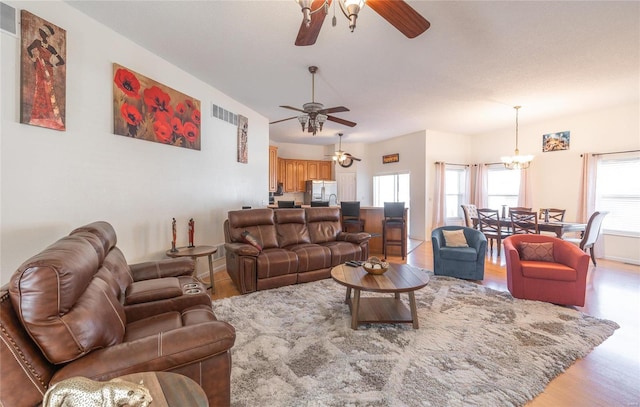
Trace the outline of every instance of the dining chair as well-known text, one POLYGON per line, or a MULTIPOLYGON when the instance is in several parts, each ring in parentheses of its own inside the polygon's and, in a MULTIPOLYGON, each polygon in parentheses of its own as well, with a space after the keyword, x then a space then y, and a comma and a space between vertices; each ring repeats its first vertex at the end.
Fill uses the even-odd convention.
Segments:
POLYGON ((465 226, 471 228, 476 228, 477 230, 477 226, 474 226, 473 218, 477 218, 478 217, 477 206, 473 204, 462 204, 460 205, 463 211, 465 223, 465 226))
POLYGON ((293 201, 283 201, 281 200, 277 202, 278 206, 278 208, 294 208, 295 206, 295 202, 293 201))
POLYGON ((500 223, 499 214, 498 210, 483 208, 478 210, 477 208, 479 229, 485 236, 489 242, 489 247, 492 252, 494 240, 497 241, 497 255, 500 256, 501 251, 502 239, 510 235, 510 231, 504 230, 500 223))
POLYGON ((343 201, 340 203, 341 207, 341 220, 343 231, 348 232, 360 232, 364 231, 365 224, 365 220, 360 217, 360 201, 343 201))
POLYGON ((541 208, 539 211, 539 219, 541 220, 545 220, 545 214, 547 210, 548 212, 548 218, 550 222, 563 222, 566 210, 565 209, 549 208, 541 208))
POLYGON ((510 210, 511 226, 511 234, 539 234, 538 223, 538 218, 536 212, 530 211, 526 211, 510 210))
POLYGON ((508 214, 509 218, 511 213, 513 211, 530 211, 533 209, 530 207, 509 207, 509 216, 508 214))
POLYGON ((595 211, 591 216, 588 222, 584 233, 581 239, 575 238, 564 238, 562 239, 577 245, 581 250, 585 251, 589 249, 592 262, 594 266, 597 266, 594 251, 594 247, 600 233, 603 219, 610 212, 606 211, 595 211))
POLYGON ((405 202, 384 202, 384 218, 382 222, 382 229, 383 251, 384 257, 386 260, 388 246, 400 246, 401 250, 401 256, 404 261, 406 254, 406 220, 404 215, 405 211, 405 202), (391 237, 392 230, 398 230, 400 234, 400 238, 396 239, 391 237))

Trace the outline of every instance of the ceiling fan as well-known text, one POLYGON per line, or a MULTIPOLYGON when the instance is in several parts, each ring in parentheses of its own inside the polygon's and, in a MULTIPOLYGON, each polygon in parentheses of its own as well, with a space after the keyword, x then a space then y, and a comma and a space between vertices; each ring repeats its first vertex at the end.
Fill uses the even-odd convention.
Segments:
POLYGON ((309 66, 308 70, 312 75, 312 102, 303 104, 303 109, 299 109, 291 106, 280 106, 280 107, 297 111, 304 114, 268 123, 273 124, 297 118, 302 127, 302 132, 306 129, 315 136, 318 131, 322 131, 323 124, 327 120, 351 127, 355 127, 357 123, 332 116, 329 114, 340 112, 346 112, 350 110, 343 106, 339 106, 325 109, 323 104, 315 102, 315 74, 318 69, 316 66, 309 66))
POLYGON ((334 161, 344 168, 348 168, 352 165, 354 161, 361 161, 361 159, 354 156, 342 150, 341 143, 343 133, 337 133, 340 139, 339 148, 332 157, 334 161))
MULTIPOLYGON (((408 38, 415 38, 427 30, 430 26, 429 22, 403 0, 366 0, 366 4, 408 38)), ((306 46, 314 44, 318 36, 332 0, 296 0, 300 6, 303 13, 303 20, 295 42, 295 46, 306 46)), ((365 6, 365 0, 335 0, 338 2, 343 13, 349 20, 349 29, 354 32, 359 11, 365 6)), ((335 11, 331 25, 336 26, 335 11)))

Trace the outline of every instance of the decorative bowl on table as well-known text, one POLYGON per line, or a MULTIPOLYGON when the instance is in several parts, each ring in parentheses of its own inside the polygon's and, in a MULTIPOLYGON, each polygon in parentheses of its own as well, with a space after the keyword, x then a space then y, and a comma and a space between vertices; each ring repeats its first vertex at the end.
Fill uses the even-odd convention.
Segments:
POLYGON ((380 275, 384 273, 388 270, 389 266, 387 262, 382 261, 376 257, 371 257, 363 263, 362 266, 368 273, 376 275, 380 275))

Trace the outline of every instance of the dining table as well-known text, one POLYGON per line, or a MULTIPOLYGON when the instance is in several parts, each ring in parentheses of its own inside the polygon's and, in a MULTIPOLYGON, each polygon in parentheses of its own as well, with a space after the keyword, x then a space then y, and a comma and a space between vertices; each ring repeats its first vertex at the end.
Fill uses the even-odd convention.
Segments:
MULTIPOLYGON (((565 233, 576 232, 584 232, 586 228, 586 223, 567 222, 549 221, 550 222, 538 221, 538 228, 539 232, 550 232, 555 233, 558 238, 562 238, 565 233)), ((499 223, 501 227, 509 228, 512 226, 512 222, 510 218, 500 218, 499 223)), ((472 218, 474 228, 478 228, 478 218, 472 218)))

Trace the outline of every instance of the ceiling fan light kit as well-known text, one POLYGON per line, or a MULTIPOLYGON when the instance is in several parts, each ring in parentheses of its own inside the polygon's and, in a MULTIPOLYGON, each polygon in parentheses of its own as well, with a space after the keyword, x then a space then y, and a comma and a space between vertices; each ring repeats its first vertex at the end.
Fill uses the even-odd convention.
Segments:
MULTIPOLYGON (((317 38, 332 1, 338 1, 342 12, 349 21, 349 29, 353 32, 356 27, 356 22, 359 13, 365 5, 365 0, 296 0, 303 14, 303 20, 295 42, 295 46, 304 46, 313 45, 317 38)), ((416 38, 430 27, 430 23, 403 0, 366 0, 366 4, 379 15, 408 38, 416 38)), ((335 9, 334 3, 334 15, 332 25, 336 26, 335 9)))
POLYGON ((521 106, 513 106, 516 111, 516 124, 515 139, 516 141, 514 155, 512 156, 505 156, 501 157, 501 161, 507 169, 528 169, 533 159, 533 155, 520 155, 518 147, 518 112, 521 106))
POLYGON ((339 138, 340 140, 339 145, 339 149, 337 150, 332 158, 334 161, 344 168, 348 168, 352 165, 354 161, 361 161, 361 159, 354 156, 342 150, 341 142, 343 133, 338 133, 339 138))

